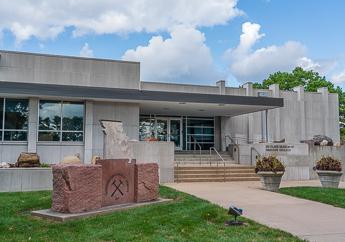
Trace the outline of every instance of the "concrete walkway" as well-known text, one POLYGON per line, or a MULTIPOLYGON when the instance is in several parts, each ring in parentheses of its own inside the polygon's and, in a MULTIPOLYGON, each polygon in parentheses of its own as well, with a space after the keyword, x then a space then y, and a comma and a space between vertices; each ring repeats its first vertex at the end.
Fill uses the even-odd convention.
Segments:
MULTIPOLYGON (((231 204, 244 209, 244 216, 263 224, 289 232, 299 237, 310 241, 335 242, 345 242, 345 209, 335 207, 320 203, 262 190, 260 182, 234 182, 218 183, 214 182, 212 183, 173 183, 165 185, 170 187, 196 196, 202 198, 226 208, 231 204)), ((319 181, 299 181, 297 182, 283 182, 281 186, 320 186, 319 181)), ((345 189, 345 181, 340 185, 345 189)))

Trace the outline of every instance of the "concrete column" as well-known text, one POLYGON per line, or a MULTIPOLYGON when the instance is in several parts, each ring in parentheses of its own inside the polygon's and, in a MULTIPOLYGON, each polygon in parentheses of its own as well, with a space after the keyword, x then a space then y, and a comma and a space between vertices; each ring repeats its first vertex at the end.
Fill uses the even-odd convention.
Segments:
POLYGON ((329 92, 327 87, 317 88, 317 92, 321 93, 321 97, 322 101, 321 107, 323 119, 323 131, 324 135, 329 136, 330 136, 329 121, 329 109, 328 111, 329 104, 329 100, 328 96, 329 92))
POLYGON ((225 84, 225 80, 220 80, 216 82, 217 87, 218 85, 219 90, 219 94, 221 95, 225 95, 225 87, 226 89, 225 84))
POLYGON ((93 102, 91 101, 86 101, 85 104, 85 123, 84 142, 84 163, 91 163, 92 155, 93 157, 93 102))
POLYGON ((37 137, 38 117, 38 102, 39 102, 38 98, 30 98, 29 101, 29 109, 28 128, 28 152, 36 153, 37 151, 37 137))
MULTIPOLYGON (((247 119, 248 127, 248 131, 247 138, 249 142, 252 141, 253 141, 254 127, 254 114, 250 113, 252 114, 248 114, 248 121, 247 119)), ((246 90, 246 96, 253 96, 254 94, 253 88, 253 84, 250 82, 243 84, 243 88, 247 89, 246 90)))
POLYGON ((299 112, 301 129, 300 132, 300 140, 305 140, 307 139, 306 134, 306 119, 305 104, 304 86, 299 86, 294 88, 294 91, 297 92, 297 99, 299 103, 299 112))
MULTIPOLYGON (((271 121, 275 123, 275 130, 271 130, 271 132, 274 132, 272 137, 273 137, 274 140, 280 140, 281 138, 281 129, 280 116, 280 112, 281 112, 280 108, 276 108, 276 109, 269 111, 273 113, 274 120, 271 121)), ((279 84, 273 84, 269 86, 269 90, 273 91, 272 92, 272 97, 277 98, 281 97, 280 96, 280 91, 279 84)))

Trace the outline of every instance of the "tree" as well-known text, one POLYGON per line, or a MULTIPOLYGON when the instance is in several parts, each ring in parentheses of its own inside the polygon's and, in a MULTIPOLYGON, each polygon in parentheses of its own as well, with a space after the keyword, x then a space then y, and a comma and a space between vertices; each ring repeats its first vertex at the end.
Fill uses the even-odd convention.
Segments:
MULTIPOLYGON (((305 91, 312 92, 316 92, 318 88, 323 87, 327 87, 330 93, 337 93, 339 97, 339 117, 341 123, 345 123, 345 94, 342 89, 338 86, 335 87, 333 83, 326 80, 325 76, 320 76, 318 72, 311 71, 307 71, 300 67, 296 67, 292 72, 278 72, 268 75, 270 76, 261 83, 253 83, 254 88, 264 89, 268 89, 269 85, 274 84, 279 84, 281 90, 293 90, 294 87, 299 86, 304 86, 305 91)), ((345 140, 345 128, 340 128, 342 140, 345 140)))

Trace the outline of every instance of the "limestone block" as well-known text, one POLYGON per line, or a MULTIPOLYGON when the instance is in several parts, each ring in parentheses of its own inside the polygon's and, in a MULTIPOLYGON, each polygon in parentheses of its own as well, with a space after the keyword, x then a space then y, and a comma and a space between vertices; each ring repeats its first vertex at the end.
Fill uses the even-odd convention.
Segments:
POLYGON ((159 187, 159 186, 158 163, 144 163, 142 164, 136 164, 135 169, 135 201, 138 202, 143 202, 150 201, 158 199, 159 187))
POLYGON ((81 155, 77 154, 73 156, 65 156, 61 162, 61 163, 66 164, 79 164, 81 163, 80 156, 81 155))
POLYGON ((65 213, 78 213, 97 209, 101 207, 102 203, 102 167, 99 165, 67 164, 59 164, 53 166, 53 185, 52 206, 52 210, 55 211, 65 213))

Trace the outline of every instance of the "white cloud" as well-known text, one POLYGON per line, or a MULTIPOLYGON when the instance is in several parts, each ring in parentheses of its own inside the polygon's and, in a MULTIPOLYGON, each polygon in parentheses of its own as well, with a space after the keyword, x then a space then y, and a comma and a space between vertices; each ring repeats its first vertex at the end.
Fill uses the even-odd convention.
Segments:
POLYGON ((345 70, 342 71, 342 72, 332 75, 331 79, 333 83, 338 84, 344 84, 345 82, 345 70))
POLYGON ((57 1, 37 0, 18 0, 12 1, 4 0, 0 0, 0 32, 7 30, 11 31, 15 36, 18 42, 28 39, 33 36, 41 39, 54 38, 63 31, 67 27, 73 27, 75 36, 89 33, 102 34, 112 33, 123 34, 134 32, 146 32, 169 31, 175 26, 182 25, 191 27, 212 26, 226 23, 233 18, 243 13, 236 8, 237 0, 163 0, 100 0, 96 1, 92 0, 61 0, 57 1))
POLYGON ((260 32, 261 26, 255 23, 246 22, 242 26, 242 33, 240 37, 240 41, 237 47, 232 49, 227 50, 224 54, 225 59, 229 61, 231 73, 241 82, 252 81, 261 81, 269 76, 269 74, 279 71, 290 71, 297 66, 299 66, 307 70, 313 70, 318 72, 323 75, 335 66, 335 62, 331 60, 322 60, 316 61, 306 57, 307 53, 306 48, 302 43, 294 41, 288 41, 281 45, 273 45, 257 49, 253 49, 254 45, 262 38, 266 35, 260 32))
POLYGON ((161 36, 156 36, 152 37, 147 46, 139 46, 135 49, 131 49, 126 51, 122 58, 123 60, 141 61, 141 79, 149 81, 180 82, 196 82, 213 83, 219 78, 219 74, 215 70, 213 61, 210 50, 205 44, 205 37, 203 33, 193 28, 178 26, 170 33, 171 37, 166 39, 161 36))
POLYGON ((84 43, 84 44, 81 50, 80 51, 80 56, 83 57, 93 57, 93 50, 90 48, 88 43, 84 43))

